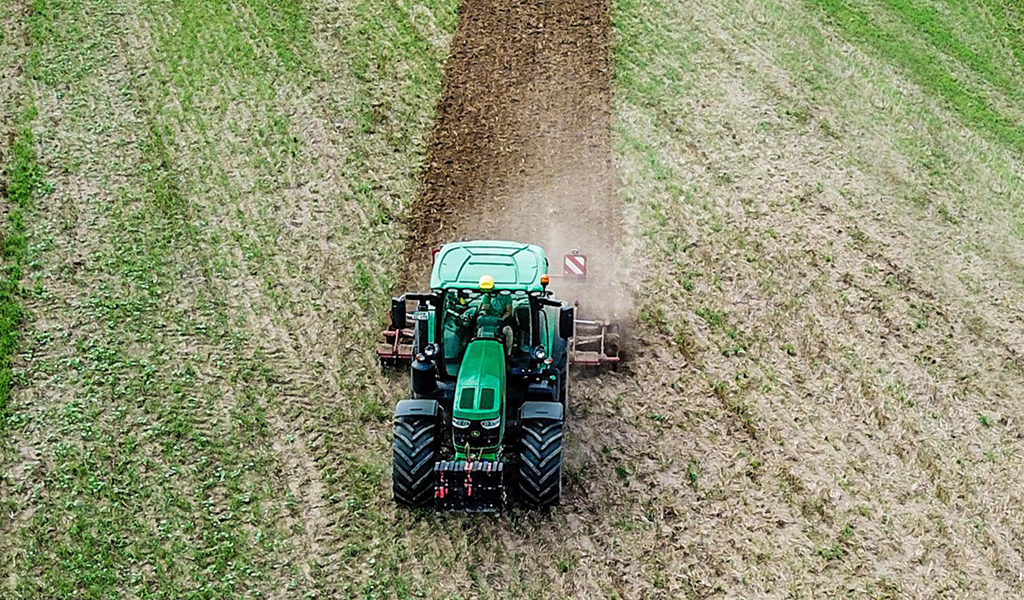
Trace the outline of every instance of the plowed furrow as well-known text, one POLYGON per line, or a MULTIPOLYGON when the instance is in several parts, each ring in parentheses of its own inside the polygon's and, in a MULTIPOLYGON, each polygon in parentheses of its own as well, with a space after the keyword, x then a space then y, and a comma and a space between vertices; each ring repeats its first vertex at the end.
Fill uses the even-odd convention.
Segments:
POLYGON ((462 4, 459 24, 445 70, 444 88, 417 203, 413 209, 406 280, 411 285, 423 285, 428 267, 429 249, 460 239, 510 239, 542 244, 553 258, 577 246, 592 256, 594 276, 611 280, 621 221, 610 142, 610 21, 608 0, 514 2, 507 0, 470 0, 462 4))

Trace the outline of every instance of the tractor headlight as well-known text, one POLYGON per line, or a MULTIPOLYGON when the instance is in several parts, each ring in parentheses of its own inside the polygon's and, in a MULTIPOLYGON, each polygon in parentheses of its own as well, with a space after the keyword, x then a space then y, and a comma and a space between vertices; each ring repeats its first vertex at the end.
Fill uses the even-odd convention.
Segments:
POLYGON ((532 353, 533 358, 538 361, 543 361, 547 356, 546 352, 542 346, 537 346, 532 353))
POLYGON ((436 344, 430 343, 424 348, 423 353, 427 358, 433 358, 437 354, 438 348, 436 344))
POLYGON ((453 418, 452 423, 454 427, 459 428, 468 428, 470 425, 470 421, 466 419, 457 418, 453 418))
POLYGON ((486 429, 494 429, 500 427, 501 423, 501 417, 493 419, 481 421, 481 426, 486 429))

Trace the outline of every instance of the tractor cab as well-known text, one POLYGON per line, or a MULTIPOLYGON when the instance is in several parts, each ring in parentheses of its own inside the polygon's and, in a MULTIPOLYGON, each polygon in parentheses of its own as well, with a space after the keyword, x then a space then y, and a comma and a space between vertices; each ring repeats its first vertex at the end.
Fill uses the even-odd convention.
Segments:
POLYGON ((551 298, 547 288, 547 259, 542 248, 534 245, 505 242, 467 242, 447 245, 436 254, 429 285, 438 299, 437 310, 428 313, 425 335, 429 344, 435 344, 439 361, 443 366, 442 378, 457 378, 468 345, 475 339, 489 339, 501 342, 510 367, 518 369, 531 369, 535 355, 549 356, 557 337, 558 314, 552 308, 562 306, 551 298))
POLYGON ((447 375, 454 377, 458 374, 464 353, 473 340, 487 339, 501 342, 506 357, 517 367, 526 367, 533 347, 531 304, 529 296, 523 291, 492 291, 493 283, 484 277, 480 289, 468 290, 448 290, 445 295, 445 301, 441 316, 442 324, 442 341, 447 375))

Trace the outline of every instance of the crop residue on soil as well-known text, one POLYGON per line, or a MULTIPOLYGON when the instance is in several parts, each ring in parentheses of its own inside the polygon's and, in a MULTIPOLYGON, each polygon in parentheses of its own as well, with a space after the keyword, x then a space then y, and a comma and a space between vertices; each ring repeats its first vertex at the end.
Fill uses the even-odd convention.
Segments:
POLYGON ((446 65, 444 88, 418 201, 413 210, 406 286, 422 287, 430 249, 448 242, 469 239, 509 239, 539 244, 548 251, 552 274, 561 272, 561 255, 575 248, 590 256, 590 281, 586 289, 554 288, 565 299, 581 298, 587 310, 625 311, 616 252, 621 224, 610 138, 610 10, 607 0, 532 2, 484 0, 464 2, 450 57, 446 65))

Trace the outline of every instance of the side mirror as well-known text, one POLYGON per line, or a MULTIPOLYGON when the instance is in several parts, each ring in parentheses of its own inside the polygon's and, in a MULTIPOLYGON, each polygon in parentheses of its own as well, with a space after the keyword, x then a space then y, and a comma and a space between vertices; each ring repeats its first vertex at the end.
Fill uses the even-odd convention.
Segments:
POLYGON ((392 298, 391 317, 392 327, 397 330, 405 329, 407 326, 406 305, 405 296, 397 298, 392 298))
POLYGON ((564 306, 560 308, 559 321, 559 335, 564 339, 568 339, 572 337, 574 332, 574 324, 575 318, 574 313, 575 309, 571 306, 564 306))

